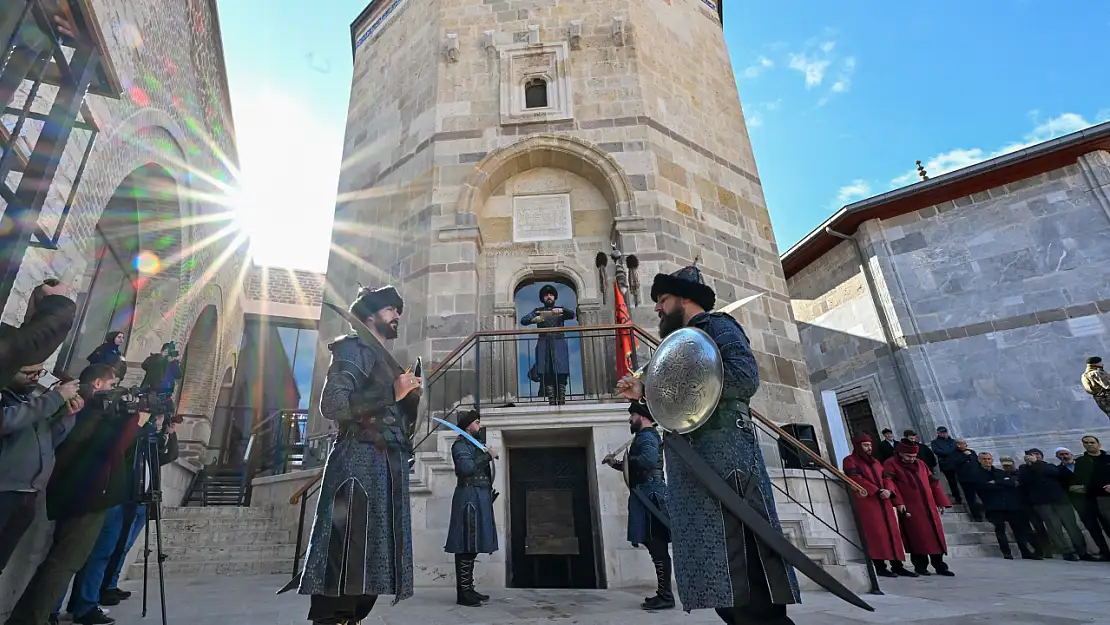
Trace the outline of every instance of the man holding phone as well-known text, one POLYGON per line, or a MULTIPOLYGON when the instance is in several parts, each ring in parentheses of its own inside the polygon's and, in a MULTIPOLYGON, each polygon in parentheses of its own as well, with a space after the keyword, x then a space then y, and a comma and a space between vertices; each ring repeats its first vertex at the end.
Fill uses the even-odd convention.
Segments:
POLYGON ((43 376, 47 375, 41 362, 19 368, 10 383, 0 391, 0 493, 0 573, 34 519, 38 493, 45 488, 55 465, 55 450, 73 428, 75 415, 83 405, 76 381, 56 384, 51 390, 39 393, 43 376))

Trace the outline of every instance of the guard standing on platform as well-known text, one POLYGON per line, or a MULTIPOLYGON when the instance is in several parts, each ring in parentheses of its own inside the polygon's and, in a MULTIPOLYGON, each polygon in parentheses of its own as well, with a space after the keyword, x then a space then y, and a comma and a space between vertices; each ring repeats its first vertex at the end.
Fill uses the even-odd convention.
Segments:
MULTIPOLYGON (((475 608, 490 597, 476 591, 474 582, 475 560, 478 553, 492 554, 498 550, 498 545, 493 507, 493 501, 496 495, 492 489, 494 462, 499 457, 495 449, 480 450, 470 441, 460 435, 453 444, 451 453, 457 479, 457 484, 453 495, 449 528, 445 552, 455 554, 457 604, 475 608)), ((484 443, 484 433, 477 410, 471 410, 460 417, 457 426, 484 443)))
POLYGON ((666 514, 667 506, 667 487, 664 477, 662 439, 645 404, 634 401, 629 407, 630 429, 634 437, 624 460, 617 460, 610 455, 603 458, 603 463, 625 473, 630 491, 628 501, 627 539, 635 546, 644 545, 647 549, 654 565, 657 579, 657 592, 655 596, 646 598, 641 607, 646 610, 672 609, 676 606, 671 584, 672 572, 672 562, 669 551, 670 533, 659 513, 666 514), (657 509, 652 512, 642 500, 641 495, 657 509))
POLYGON ((321 397, 321 414, 339 425, 339 434, 326 463, 304 569, 300 579, 299 593, 312 596, 308 619, 318 625, 355 625, 369 614, 379 595, 395 595, 394 604, 413 595, 413 572, 408 460, 411 454, 411 436, 419 403, 421 380, 398 366, 383 346, 386 340, 396 339, 404 302, 394 287, 388 286, 374 290, 361 288, 349 314, 373 336, 347 335, 328 345, 332 355, 321 397))

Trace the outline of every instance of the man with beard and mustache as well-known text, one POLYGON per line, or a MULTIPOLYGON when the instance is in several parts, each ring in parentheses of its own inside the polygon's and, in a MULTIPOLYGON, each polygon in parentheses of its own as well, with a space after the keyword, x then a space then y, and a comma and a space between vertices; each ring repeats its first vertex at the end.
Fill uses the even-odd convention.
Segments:
POLYGON ((861 534, 866 540, 866 551, 876 570, 877 575, 885 577, 917 577, 918 575, 906 569, 903 563, 905 554, 892 499, 896 493, 891 474, 884 469, 882 463, 873 456, 873 441, 868 434, 860 434, 853 439, 853 453, 843 459, 843 472, 868 492, 866 496, 857 494, 852 500, 857 513, 861 534), (891 568, 887 568, 888 560, 891 568))
POLYGON ((930 563, 938 575, 955 576, 942 557, 948 552, 941 516, 951 505, 938 480, 918 458, 919 445, 905 438, 896 447, 896 456, 884 462, 883 468, 890 476, 894 487, 892 500, 901 516, 901 528, 905 549, 909 554, 916 573, 920 575, 931 575, 928 569, 930 563))
MULTIPOLYGON (((678 593, 685 611, 714 608, 723 622, 738 625, 753 623, 785 625, 794 623, 787 615, 787 606, 801 600, 794 570, 714 497, 686 464, 665 445, 669 516, 678 593)), ((704 282, 696 264, 671 274, 656 274, 651 293, 660 322, 659 331, 663 337, 685 326, 704 330, 719 348, 724 371, 724 388, 715 410, 702 426, 683 437, 716 473, 775 529, 781 532, 770 479, 760 451, 748 404, 759 387, 758 367, 748 339, 739 323, 728 314, 712 312, 716 293, 704 282)), ((645 396, 641 379, 628 375, 619 381, 617 391, 628 399, 639 401, 645 396)))
MULTIPOLYGON (((535 355, 535 362, 528 372, 529 379, 540 384, 542 392, 552 406, 565 404, 566 387, 569 379, 569 353, 565 333, 558 332, 540 333, 536 338, 535 355)), ((564 327, 566 321, 575 319, 575 313, 573 309, 555 306, 558 293, 555 286, 548 284, 541 287, 539 295, 543 306, 536 308, 521 319, 521 325, 535 325, 539 328, 564 327)))
POLYGON ((321 415, 338 423, 339 434, 326 462, 304 568, 299 585, 299 594, 312 595, 308 619, 318 625, 355 624, 368 616, 379 595, 395 595, 394 604, 413 595, 412 544, 408 461, 411 455, 410 437, 420 397, 421 379, 388 363, 383 352, 386 341, 396 338, 405 303, 392 285, 373 290, 363 287, 349 310, 354 317, 363 322, 381 345, 372 347, 355 334, 341 337, 328 346, 332 355, 321 397, 321 415))
MULTIPOLYGON (((625 459, 617 460, 611 456, 605 456, 603 463, 619 471, 624 471, 628 462, 628 488, 637 490, 660 511, 667 511, 667 487, 663 472, 662 438, 653 426, 654 422, 644 404, 634 401, 629 408, 629 418, 630 430, 634 437, 625 459)), ((670 533, 663 521, 644 504, 636 493, 630 491, 628 499, 627 539, 635 548, 642 544, 647 548, 655 568, 657 579, 657 592, 654 597, 646 598, 641 608, 650 611, 675 608, 675 602, 671 584, 672 563, 668 548, 670 533)))

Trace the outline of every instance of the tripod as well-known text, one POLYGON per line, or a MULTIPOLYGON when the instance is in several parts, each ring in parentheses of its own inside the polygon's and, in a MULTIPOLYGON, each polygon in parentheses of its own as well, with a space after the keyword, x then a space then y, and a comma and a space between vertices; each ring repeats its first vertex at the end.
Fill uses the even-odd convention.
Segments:
POLYGON ((153 425, 147 425, 141 430, 136 442, 136 465, 139 481, 139 501, 146 504, 143 559, 144 563, 142 617, 147 617, 148 605, 149 560, 152 552, 150 547, 151 519, 155 522, 158 574, 162 625, 167 623, 166 601, 164 577, 164 563, 169 557, 163 552, 162 537, 161 514, 162 493, 160 481, 161 463, 159 434, 153 425))

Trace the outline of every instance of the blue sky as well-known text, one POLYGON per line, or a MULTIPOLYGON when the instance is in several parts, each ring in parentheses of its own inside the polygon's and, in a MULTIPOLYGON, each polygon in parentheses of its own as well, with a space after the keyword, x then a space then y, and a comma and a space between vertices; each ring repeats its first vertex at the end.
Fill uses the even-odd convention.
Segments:
MULTIPOLYGON (((862 0, 773 2, 768 0, 725 0, 726 37, 780 251, 784 251, 842 205, 913 181, 914 161, 921 159, 932 176, 1023 146, 1052 138, 1110 118, 1110 81, 1105 79, 1110 61, 1110 3, 1033 0, 993 0, 977 2, 882 3, 862 0)), ((321 270, 325 269, 351 76, 348 28, 368 0, 332 0, 312 4, 290 0, 219 0, 245 194, 243 222, 250 230, 257 263, 321 270)))

